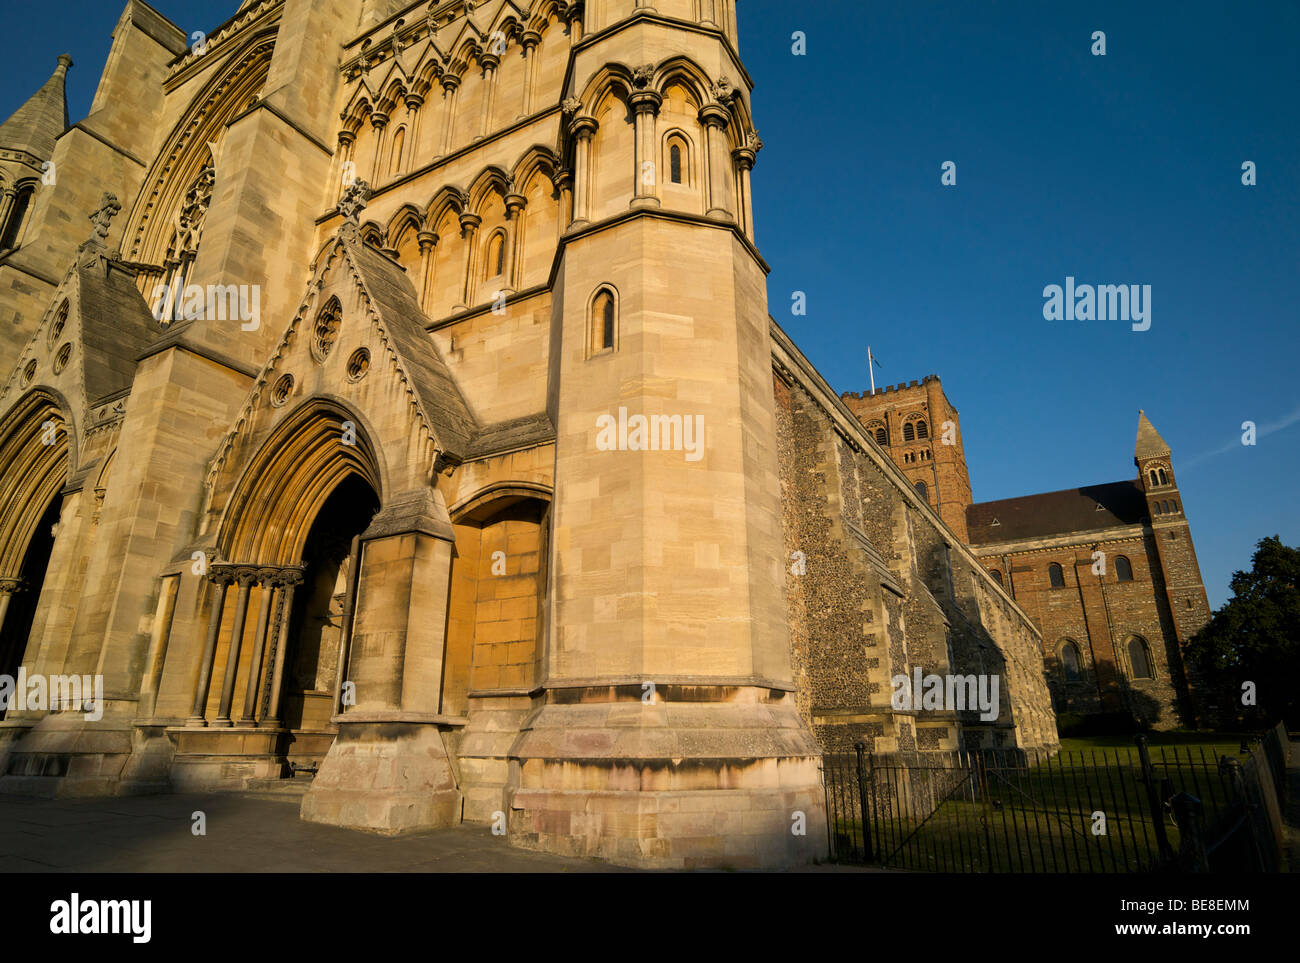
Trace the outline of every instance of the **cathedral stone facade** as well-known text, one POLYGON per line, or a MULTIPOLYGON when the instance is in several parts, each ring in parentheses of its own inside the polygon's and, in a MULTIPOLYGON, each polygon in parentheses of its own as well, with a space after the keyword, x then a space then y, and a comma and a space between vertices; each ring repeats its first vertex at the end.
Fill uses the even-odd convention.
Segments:
POLYGON ((0 303, 4 380, 0 396, 0 676, 94 679, 100 696, 14 702, 0 721, 0 790, 47 795, 302 788, 303 819, 389 834, 469 822, 503 825, 516 845, 646 866, 791 866, 826 851, 821 752, 863 742, 879 754, 997 745, 1040 754, 1057 746, 1039 628, 968 547, 960 521, 930 504, 768 315, 748 177, 760 150, 732 0, 445 0, 250 0, 196 43, 145 3, 129 0, 118 22, 90 115, 69 127, 62 89, 69 59, 0 130, 0 303), (992 712, 894 703, 894 679, 913 672, 997 676, 1002 697, 992 712))
POLYGON ((1126 729, 1133 719, 1160 729, 1195 724, 1195 699, 1182 656, 1185 645, 1210 619, 1209 606, 1169 448, 1145 414, 1140 411, 1134 453, 1135 479, 982 503, 974 503, 957 412, 944 393, 938 376, 930 375, 921 380, 864 393, 847 393, 842 399, 922 495, 967 543, 996 580, 1026 611, 1041 632, 1044 659, 1057 713, 1088 717, 1110 716, 1112 724, 1126 729))

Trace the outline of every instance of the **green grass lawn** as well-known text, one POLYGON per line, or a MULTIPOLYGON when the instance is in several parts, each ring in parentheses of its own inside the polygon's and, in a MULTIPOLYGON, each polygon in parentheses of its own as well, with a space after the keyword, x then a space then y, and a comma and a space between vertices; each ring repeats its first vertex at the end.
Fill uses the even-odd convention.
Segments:
MULTIPOLYGON (((896 868, 966 872, 1013 871, 1119 872, 1144 871, 1156 860, 1158 849, 1137 750, 1131 738, 1119 736, 1063 739, 1060 755, 1035 765, 996 767, 985 783, 972 776, 963 781, 948 773, 929 775, 884 769, 876 774, 875 816, 871 825, 874 858, 896 868), (901 801, 907 799, 943 801, 937 808, 921 801, 911 815, 901 801), (1105 835, 1093 834, 1094 815, 1105 814, 1105 835)), ((1217 756, 1240 758, 1240 737, 1232 733, 1168 732, 1149 736, 1151 760, 1157 781, 1172 791, 1185 790, 1201 800, 1211 821, 1228 803, 1228 785, 1218 774, 1217 756)), ((837 824, 842 835, 835 847, 842 852, 860 848, 862 823, 853 817, 837 824)), ((1167 811, 1160 820, 1172 848, 1179 845, 1179 832, 1167 811)), ((856 801, 838 800, 837 808, 856 801)))
MULTIPOLYGON (((1159 758, 1159 748, 1177 748, 1181 756, 1184 749, 1190 749, 1194 757, 1199 757, 1198 749, 1204 749, 1207 758, 1214 749, 1221 755, 1239 756, 1242 734, 1181 730, 1164 732, 1153 732, 1146 734, 1154 758, 1159 758)), ((1136 744, 1133 736, 1089 736, 1085 737, 1061 737, 1061 752, 1089 752, 1095 750, 1131 749, 1136 751, 1136 744)))

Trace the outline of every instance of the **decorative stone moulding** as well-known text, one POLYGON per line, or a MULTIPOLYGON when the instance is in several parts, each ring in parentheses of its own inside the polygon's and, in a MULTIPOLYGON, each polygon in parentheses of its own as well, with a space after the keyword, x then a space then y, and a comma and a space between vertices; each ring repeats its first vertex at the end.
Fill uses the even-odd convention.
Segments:
POLYGON ((65 299, 62 303, 59 309, 50 331, 48 339, 48 344, 51 349, 57 342, 65 326, 69 310, 69 302, 65 299))
POLYGON ((294 385, 294 377, 290 374, 285 374, 278 379, 272 388, 270 397, 271 403, 274 407, 281 407, 286 403, 292 392, 294 385))
POLYGON ((26 388, 33 380, 37 371, 37 361, 34 359, 29 361, 23 370, 20 381, 20 386, 26 388))
POLYGON ((363 379, 368 372, 370 364, 370 353, 367 348, 362 347, 353 352, 347 363, 347 376, 349 381, 355 383, 363 379))
POLYGON ((341 322, 341 306, 336 298, 331 298, 318 315, 313 327, 312 354, 317 361, 323 363, 337 340, 341 322))
POLYGON ((72 347, 70 342, 65 342, 60 348, 53 362, 53 372, 58 375, 66 366, 71 354, 72 347))

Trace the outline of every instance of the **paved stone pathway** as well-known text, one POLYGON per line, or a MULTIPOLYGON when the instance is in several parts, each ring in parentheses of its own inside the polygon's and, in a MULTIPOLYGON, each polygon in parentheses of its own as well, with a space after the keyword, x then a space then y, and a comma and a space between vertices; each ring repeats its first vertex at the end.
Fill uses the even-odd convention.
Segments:
POLYGON ((470 826, 394 838, 306 823, 299 818, 298 800, 285 801, 227 794, 191 794, 64 800, 46 800, 0 795, 0 872, 511 872, 600 872, 620 869, 595 860, 565 858, 516 849, 486 828, 470 826), (197 810, 206 814, 206 836, 193 836, 191 816, 197 810))

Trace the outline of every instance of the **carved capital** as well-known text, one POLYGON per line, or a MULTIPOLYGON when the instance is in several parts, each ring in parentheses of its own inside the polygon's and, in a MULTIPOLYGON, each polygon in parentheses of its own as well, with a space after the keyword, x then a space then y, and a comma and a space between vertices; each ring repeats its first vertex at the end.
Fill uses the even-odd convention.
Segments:
POLYGON ((730 112, 717 104, 708 104, 700 109, 698 117, 701 124, 721 130, 726 130, 731 118, 730 112))
POLYGON ((386 112, 378 110, 373 110, 369 116, 370 123, 375 130, 380 130, 385 127, 389 120, 389 116, 386 112))
POLYGON ((0 594, 6 594, 10 595, 18 593, 25 590, 26 584, 22 578, 14 577, 8 577, 4 578, 0 578, 0 594))
POLYGON ((595 119, 589 116, 578 116, 569 125, 569 134, 579 139, 588 139, 593 136, 600 126, 595 119))
POLYGON ((647 113, 658 114, 663 98, 659 92, 652 90, 641 90, 633 93, 629 99, 629 102, 636 114, 643 114, 647 113))
POLYGON ((639 89, 643 89, 648 87, 655 73, 655 68, 653 64, 644 64, 635 68, 633 72, 633 82, 635 87, 639 89))
POLYGON ((464 212, 460 214, 459 219, 462 231, 462 237, 468 237, 481 225, 482 219, 479 215, 468 212, 464 212))
POLYGON ((427 254, 436 246, 440 239, 438 234, 428 231, 419 231, 417 234, 417 239, 422 256, 427 254))

